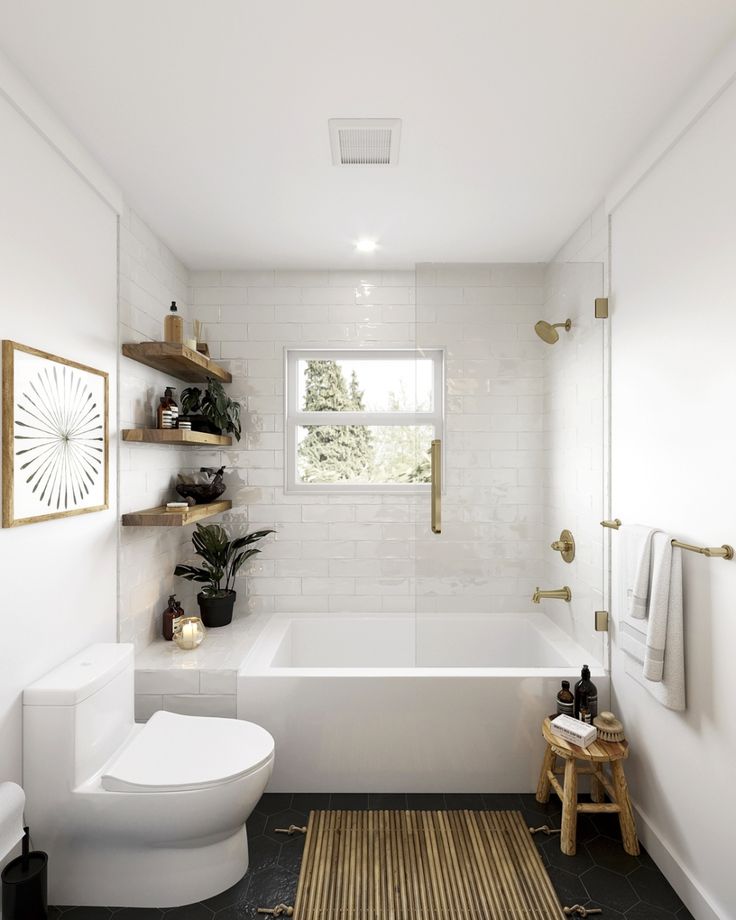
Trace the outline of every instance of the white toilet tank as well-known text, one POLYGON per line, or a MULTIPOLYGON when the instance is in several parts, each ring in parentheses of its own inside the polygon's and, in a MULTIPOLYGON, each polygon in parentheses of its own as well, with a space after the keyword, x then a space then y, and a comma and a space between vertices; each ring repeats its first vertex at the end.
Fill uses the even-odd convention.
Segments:
POLYGON ((132 644, 99 643, 89 647, 57 667, 24 690, 23 699, 24 724, 24 781, 32 786, 44 775, 48 782, 49 762, 54 763, 53 772, 72 789, 86 780, 99 770, 125 740, 134 726, 134 657, 132 644))

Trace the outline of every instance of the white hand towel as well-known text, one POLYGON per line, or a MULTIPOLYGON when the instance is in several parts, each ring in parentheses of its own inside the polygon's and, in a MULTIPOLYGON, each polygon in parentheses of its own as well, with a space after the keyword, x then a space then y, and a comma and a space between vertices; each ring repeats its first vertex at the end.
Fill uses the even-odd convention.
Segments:
POLYGON ((620 574, 622 579, 621 586, 623 593, 621 609, 629 616, 638 619, 645 619, 649 592, 651 552, 651 539, 656 529, 649 526, 636 524, 632 525, 622 525, 619 530, 618 548, 623 565, 620 574))
POLYGON ((628 611, 630 616, 636 619, 646 619, 651 587, 651 573, 652 539, 657 530, 640 525, 630 525, 623 530, 630 531, 625 537, 629 543, 638 545, 636 564, 628 598, 628 611))
POLYGON ((621 547, 619 571, 621 595, 619 608, 622 612, 620 633, 626 673, 632 677, 666 708, 682 712, 686 707, 684 645, 682 567, 682 550, 671 547, 671 536, 658 532, 653 539, 654 571, 648 618, 643 621, 630 615, 627 603, 627 585, 631 583, 632 573, 638 557, 637 553, 628 552, 625 543, 621 547), (645 669, 653 678, 648 677, 645 669))
POLYGON ((651 540, 652 569, 649 604, 647 610, 646 648, 643 665, 643 674, 646 679, 657 682, 661 681, 663 676, 668 620, 670 605, 671 574, 673 549, 670 536, 658 531, 651 540))

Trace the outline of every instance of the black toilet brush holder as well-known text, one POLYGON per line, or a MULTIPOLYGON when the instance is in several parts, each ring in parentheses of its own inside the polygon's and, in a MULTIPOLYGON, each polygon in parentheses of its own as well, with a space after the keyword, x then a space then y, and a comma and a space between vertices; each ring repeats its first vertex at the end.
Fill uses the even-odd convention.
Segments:
POLYGON ((43 851, 29 851, 29 828, 25 826, 22 844, 22 854, 7 864, 0 875, 2 886, 2 920, 47 920, 47 875, 48 855, 43 851))

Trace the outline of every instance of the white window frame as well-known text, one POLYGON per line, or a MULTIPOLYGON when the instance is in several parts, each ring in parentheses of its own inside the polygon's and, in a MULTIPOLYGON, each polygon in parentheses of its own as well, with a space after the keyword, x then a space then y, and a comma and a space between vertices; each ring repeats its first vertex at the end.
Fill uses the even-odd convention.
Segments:
POLYGON ((435 439, 442 439, 444 430, 444 350, 440 348, 424 349, 383 349, 361 348, 301 349, 285 348, 285 492, 291 493, 421 493, 430 491, 430 483, 304 483, 297 480, 297 429, 306 425, 328 424, 386 426, 425 425, 433 428, 435 439), (341 360, 353 360, 430 359, 433 363, 433 409, 429 412, 304 412, 298 410, 299 392, 298 362, 306 360, 341 360))

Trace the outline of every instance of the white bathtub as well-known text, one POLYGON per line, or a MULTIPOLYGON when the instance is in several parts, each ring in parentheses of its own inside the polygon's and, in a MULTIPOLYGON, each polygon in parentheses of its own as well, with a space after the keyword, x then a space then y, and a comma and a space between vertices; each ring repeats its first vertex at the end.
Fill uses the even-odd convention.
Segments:
POLYGON ((543 748, 540 731, 541 718, 553 711, 561 679, 577 680, 582 663, 589 663, 603 709, 608 699, 608 676, 596 661, 540 612, 531 614, 389 616, 273 617, 238 672, 238 717, 263 725, 276 739, 276 757, 270 792, 524 792, 534 789, 543 748))

